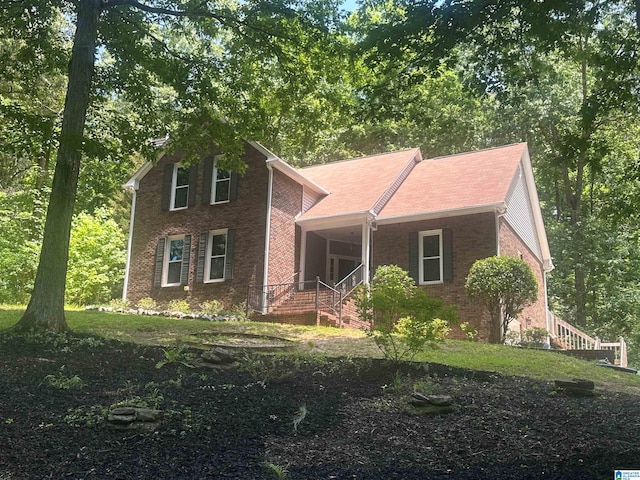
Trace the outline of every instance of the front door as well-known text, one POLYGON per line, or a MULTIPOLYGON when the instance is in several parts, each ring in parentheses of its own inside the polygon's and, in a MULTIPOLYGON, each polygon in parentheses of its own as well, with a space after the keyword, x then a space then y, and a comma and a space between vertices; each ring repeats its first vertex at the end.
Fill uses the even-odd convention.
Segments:
POLYGON ((359 258, 335 255, 331 255, 329 261, 329 277, 330 281, 336 284, 342 280, 358 266, 362 263, 359 258))

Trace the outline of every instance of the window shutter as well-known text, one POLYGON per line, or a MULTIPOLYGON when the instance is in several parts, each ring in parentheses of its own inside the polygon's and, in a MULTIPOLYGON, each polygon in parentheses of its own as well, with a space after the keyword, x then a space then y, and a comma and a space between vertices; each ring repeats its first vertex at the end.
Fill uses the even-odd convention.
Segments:
POLYGON ((238 194, 239 174, 235 172, 231 172, 230 177, 230 184, 229 201, 233 201, 237 200, 238 194))
POLYGON ((162 280, 162 274, 164 259, 164 253, 166 238, 162 236, 158 241, 156 248, 153 281, 153 286, 157 287, 161 286, 162 280))
POLYGON ((172 192, 173 180, 174 164, 167 164, 164 168, 163 186, 162 190, 161 209, 164 211, 168 211, 170 208, 171 196, 172 192))
POLYGON ((198 165, 194 163, 189 169, 189 182, 188 205, 189 207, 193 207, 196 203, 196 190, 198 174, 198 165))
POLYGON ((225 280, 231 280, 233 272, 233 262, 235 243, 235 230, 230 229, 227 231, 226 252, 225 275, 225 280))
POLYGON ((453 281, 453 248, 452 233, 451 229, 442 229, 443 261, 443 282, 449 282, 453 281))
POLYGON ((418 232, 410 232, 408 241, 409 245, 409 276, 418 284, 420 283, 419 278, 419 259, 418 236, 418 232))
POLYGON ((207 241, 208 233, 202 233, 199 238, 198 253, 198 258, 196 274, 196 282, 204 283, 204 271, 206 256, 206 245, 207 241))
POLYGON ((209 205, 211 202, 212 180, 213 169, 214 163, 214 158, 211 156, 207 156, 204 160, 203 184, 202 195, 202 204, 209 205))
POLYGON ((191 235, 185 235, 184 239, 183 248, 183 255, 180 280, 181 285, 187 285, 189 278, 190 257, 191 245, 191 235))

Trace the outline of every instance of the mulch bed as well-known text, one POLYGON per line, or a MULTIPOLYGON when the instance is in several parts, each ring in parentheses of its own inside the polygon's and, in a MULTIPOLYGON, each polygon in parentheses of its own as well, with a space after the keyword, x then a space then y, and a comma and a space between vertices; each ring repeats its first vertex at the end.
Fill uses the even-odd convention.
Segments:
POLYGON ((573 397, 555 389, 554 384, 451 368, 443 365, 393 364, 381 360, 291 356, 247 355, 230 367, 192 369, 177 361, 156 369, 156 362, 167 358, 160 348, 75 337, 32 339, 0 336, 0 480, 21 479, 245 479, 278 478, 268 465, 287 468, 289 479, 600 479, 612 479, 614 469, 640 469, 640 403, 637 396, 601 391, 595 397, 573 397), (110 424, 105 420, 111 407, 124 404, 161 409, 163 421, 125 429, 110 424), (414 387, 428 394, 451 395, 454 400, 453 413, 417 416, 406 401, 414 387), (306 413, 294 429, 294 420, 305 407, 306 413))

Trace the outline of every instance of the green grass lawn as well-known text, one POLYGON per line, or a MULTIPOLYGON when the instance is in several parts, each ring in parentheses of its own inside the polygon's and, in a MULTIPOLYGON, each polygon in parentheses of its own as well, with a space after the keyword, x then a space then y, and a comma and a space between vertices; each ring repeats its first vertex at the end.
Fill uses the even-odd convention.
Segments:
MULTIPOLYGON (((331 328, 250 322, 213 322, 198 320, 168 318, 68 309, 66 315, 68 323, 73 332, 131 342, 161 345, 184 343, 197 346, 205 334, 210 338, 227 338, 249 334, 268 337, 277 337, 296 342, 301 352, 320 352, 332 356, 381 357, 380 351, 361 331, 331 328)), ((524 349, 500 345, 449 340, 435 349, 424 351, 416 357, 417 361, 440 363, 463 368, 494 372, 504 375, 524 376, 544 380, 551 380, 563 378, 589 378, 599 385, 640 395, 640 376, 598 367, 592 362, 576 359, 556 352, 524 349)), ((24 307, 0 305, 0 330, 4 330, 17 322, 24 307)))

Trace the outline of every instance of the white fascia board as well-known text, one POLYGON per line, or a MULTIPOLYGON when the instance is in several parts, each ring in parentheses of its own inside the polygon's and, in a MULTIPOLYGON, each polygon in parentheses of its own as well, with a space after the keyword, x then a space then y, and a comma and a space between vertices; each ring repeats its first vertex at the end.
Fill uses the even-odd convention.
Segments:
POLYGON ((250 145, 255 149, 264 155, 268 161, 279 159, 279 157, 261 144, 259 142, 246 140, 246 142, 250 145))
POLYGON ((269 164, 286 175, 290 178, 298 183, 308 187, 318 193, 327 195, 330 193, 322 187, 307 178, 297 170, 258 142, 252 141, 247 141, 247 143, 264 155, 265 155, 267 164, 269 164))
POLYGON ((296 222, 299 225, 304 227, 307 231, 327 229, 328 228, 337 228, 347 226, 360 225, 365 221, 370 222, 375 220, 375 215, 369 210, 364 211, 330 216, 312 218, 300 220, 296 222))
POLYGON ((506 205, 503 201, 494 203, 470 207, 459 208, 419 213, 400 216, 386 217, 378 217, 377 223, 379 225, 402 223, 448 217, 467 215, 482 213, 491 213, 496 212, 501 213, 506 211, 506 205))
POLYGON ((539 199, 535 185, 535 181, 531 162, 527 146, 525 147, 522 158, 523 172, 525 176, 529 199, 531 203, 535 225, 534 225, 540 246, 541 250, 544 271, 549 272, 554 269, 549 246, 540 207, 539 199))
POLYGON ((298 170, 293 167, 279 158, 267 159, 267 163, 272 165, 276 169, 280 171, 296 182, 320 194, 328 195, 330 192, 301 174, 298 170))
POLYGON ((139 187, 139 183, 142 178, 150 171, 153 166, 152 162, 149 161, 142 165, 126 183, 122 185, 123 189, 133 190, 137 190, 139 187))

